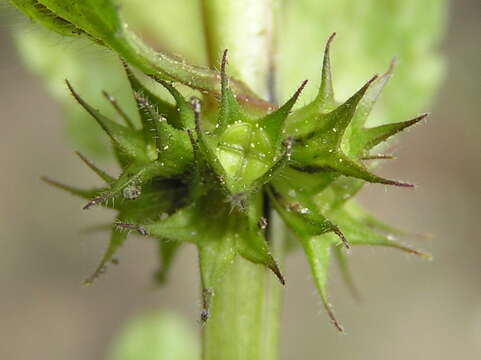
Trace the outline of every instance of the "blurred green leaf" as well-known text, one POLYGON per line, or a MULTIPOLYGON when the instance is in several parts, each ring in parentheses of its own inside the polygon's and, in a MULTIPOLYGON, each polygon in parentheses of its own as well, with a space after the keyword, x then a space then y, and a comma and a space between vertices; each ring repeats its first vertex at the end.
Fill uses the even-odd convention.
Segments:
POLYGON ((194 64, 207 66, 207 59, 205 49, 205 41, 203 33, 203 26, 201 14, 200 1, 196 0, 159 1, 143 0, 120 0, 121 12, 126 21, 131 29, 140 35, 149 45, 158 50, 163 50, 174 55, 179 54, 179 56, 194 64))
POLYGON ((114 54, 84 38, 66 38, 38 27, 26 26, 15 31, 14 35, 22 60, 37 74, 44 80, 51 95, 62 103, 66 113, 68 134, 75 139, 79 150, 89 155, 100 155, 106 153, 110 147, 105 145, 107 138, 100 132, 97 123, 75 101, 68 91, 64 81, 68 79, 73 83, 78 91, 85 95, 85 100, 108 117, 115 120, 120 117, 102 95, 100 90, 106 90, 115 97, 122 108, 131 118, 137 119, 138 115, 128 82, 118 58, 114 54))
MULTIPOLYGON (((380 73, 386 70, 392 57, 397 57, 398 65, 392 78, 368 122, 369 126, 379 124, 406 120, 425 108, 432 99, 442 75, 443 61, 437 50, 442 33, 446 6, 446 0, 387 0, 383 1, 373 0, 354 1, 350 0, 323 1, 313 0, 298 0, 296 1, 284 1, 283 15, 281 19, 278 62, 278 89, 280 100, 286 99, 300 81, 307 79, 320 82, 320 62, 323 44, 332 32, 337 32, 337 36, 332 45, 332 68, 335 75, 333 80, 337 101, 343 101, 375 73, 380 73)), ((318 89, 310 85, 302 95, 304 102, 312 100, 318 89)))
POLYGON ((173 313, 165 312, 160 313, 156 312, 142 315, 129 321, 113 341, 111 349, 107 358, 109 360, 196 360, 200 359, 199 346, 192 331, 182 319, 173 313))

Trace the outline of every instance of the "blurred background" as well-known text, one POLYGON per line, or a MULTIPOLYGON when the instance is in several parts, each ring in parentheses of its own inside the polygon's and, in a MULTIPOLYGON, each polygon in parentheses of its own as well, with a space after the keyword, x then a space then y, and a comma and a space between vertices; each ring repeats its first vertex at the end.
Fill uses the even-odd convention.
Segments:
MULTIPOLYGON (((335 332, 322 309, 302 253, 288 257, 285 271, 287 278, 281 335, 282 359, 368 359, 372 360, 399 359, 480 359, 481 355, 481 145, 480 67, 481 13, 478 1, 451 1, 447 18, 447 27, 442 45, 447 64, 446 76, 431 108, 432 115, 427 123, 404 135, 395 150, 398 160, 383 165, 378 171, 388 177, 410 180, 418 185, 414 191, 372 185, 365 188, 360 197, 362 203, 381 219, 402 229, 435 235, 432 240, 415 240, 416 246, 433 252, 435 261, 428 262, 391 250, 357 247, 351 257, 354 276, 362 295, 361 303, 353 301, 334 266, 330 283, 331 300, 347 332, 344 336, 335 332)), ((23 66, 10 37, 18 22, 13 12, 0 9, 0 264, 0 359, 78 360, 106 358, 113 340, 127 320, 146 312, 168 309, 179 313, 194 336, 198 330, 199 296, 195 250, 191 247, 184 248, 174 266, 168 285, 158 290, 153 286, 152 275, 157 268, 156 248, 150 240, 134 237, 123 246, 119 255, 120 263, 89 288, 79 284, 95 267, 107 241, 108 233, 87 233, 82 229, 110 220, 113 214, 101 209, 82 211, 80 200, 48 187, 39 180, 43 174, 73 184, 97 184, 97 179, 86 170, 74 155, 72 143, 66 136, 62 110, 44 89, 41 81, 23 66)))

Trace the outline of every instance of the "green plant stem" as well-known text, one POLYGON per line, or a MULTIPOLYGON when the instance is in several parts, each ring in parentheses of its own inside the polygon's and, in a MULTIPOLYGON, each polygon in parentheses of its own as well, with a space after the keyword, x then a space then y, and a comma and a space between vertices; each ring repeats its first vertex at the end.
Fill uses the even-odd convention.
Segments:
MULTIPOLYGON (((263 266, 255 264, 238 256, 223 278, 211 300, 209 312, 210 316, 203 328, 203 360, 275 360, 278 356, 278 340, 282 287, 272 273, 263 266)), ((267 97, 269 88, 268 82, 273 60, 274 13, 276 0, 202 0, 207 51, 211 67, 218 68, 223 49, 228 49, 229 73, 243 81, 260 96, 267 97)), ((274 216, 271 220, 267 232, 273 255, 278 262, 282 261, 284 248, 283 227, 278 218, 274 216)), ((265 213, 270 214, 271 210, 268 203, 264 203, 265 213)))
POLYGON ((228 48, 229 54, 229 72, 235 77, 241 79, 259 95, 265 97, 267 96, 267 84, 266 77, 272 65, 273 54, 275 15, 278 0, 202 0, 205 34, 208 58, 211 65, 218 69, 223 50, 228 48))
MULTIPOLYGON (((203 328, 203 360, 276 360, 278 356, 279 323, 281 307, 281 295, 282 287, 270 271, 263 266, 255 264, 238 256, 222 280, 213 297, 209 312, 210 316, 203 328)), ((271 225, 273 254, 278 259, 282 258, 284 245, 283 240, 283 230, 281 222, 276 217, 271 225)))

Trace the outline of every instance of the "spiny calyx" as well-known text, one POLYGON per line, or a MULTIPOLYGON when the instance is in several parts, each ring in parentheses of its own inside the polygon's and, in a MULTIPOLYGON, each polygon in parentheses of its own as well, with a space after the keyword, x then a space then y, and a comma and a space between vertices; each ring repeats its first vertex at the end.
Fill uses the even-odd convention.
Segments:
POLYGON ((223 55, 220 72, 221 94, 217 99, 211 94, 206 95, 206 106, 197 98, 186 99, 172 83, 151 76, 170 93, 175 101, 174 105, 158 97, 124 65, 138 110, 141 127, 137 128, 135 119, 130 119, 112 96, 104 94, 126 124, 120 124, 105 117, 85 102, 67 81, 73 96, 92 116, 111 139, 121 172, 118 178, 108 175, 80 154, 81 159, 107 184, 103 188, 88 190, 77 189, 46 179, 50 183, 88 200, 85 209, 98 205, 117 210, 109 246, 94 274, 87 279, 88 284, 100 274, 131 231, 157 239, 162 265, 156 277, 162 282, 180 244, 191 243, 198 248, 202 286, 206 295, 202 318, 207 319, 209 302, 224 274, 237 255, 268 267, 284 285, 284 278, 270 251, 265 235, 268 222, 263 216, 271 203, 303 247, 324 305, 334 325, 341 330, 327 299, 327 269, 331 252, 336 255, 349 283, 345 254, 339 245, 349 249, 354 245, 379 245, 398 248, 418 255, 424 254, 398 243, 388 233, 396 232, 371 218, 350 200, 365 182, 402 186, 412 185, 374 175, 361 161, 378 157, 369 151, 393 135, 425 117, 420 116, 410 121, 365 128, 365 121, 384 85, 392 74, 393 66, 380 77, 375 76, 343 104, 335 103, 329 55, 331 36, 326 46, 319 93, 311 103, 294 111, 293 107, 306 84, 305 81, 285 104, 274 110, 255 114, 245 103, 241 105, 231 91, 226 73, 227 51, 223 55))

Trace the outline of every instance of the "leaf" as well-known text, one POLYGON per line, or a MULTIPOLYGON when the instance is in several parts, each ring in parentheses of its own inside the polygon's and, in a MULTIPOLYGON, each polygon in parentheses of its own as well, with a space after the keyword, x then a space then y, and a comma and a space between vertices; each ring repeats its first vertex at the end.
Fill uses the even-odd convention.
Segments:
POLYGON ((59 33, 64 36, 76 36, 84 34, 84 32, 69 22, 58 16, 36 0, 10 0, 10 2, 31 19, 39 23, 49 29, 59 33))
MULTIPOLYGON (((193 66, 164 53, 154 51, 133 33, 128 28, 121 20, 117 11, 117 6, 110 0, 39 0, 39 2, 59 17, 81 29, 116 52, 128 62, 147 74, 158 76, 162 75, 165 79, 178 81, 193 88, 214 92, 218 92, 217 73, 209 69, 193 66)), ((253 94, 245 85, 233 81, 237 89, 248 95, 253 94)))
POLYGON ((170 312, 147 312, 130 319, 117 333, 110 347, 107 358, 109 360, 196 360, 200 359, 200 352, 199 345, 193 332, 184 320, 175 314, 170 312))
POLYGON ((84 111, 66 90, 64 80, 68 79, 91 106, 97 109, 108 118, 113 119, 118 118, 118 113, 99 94, 102 89, 109 90, 128 116, 137 122, 135 104, 118 58, 101 47, 84 38, 67 39, 55 33, 47 31, 37 26, 33 30, 31 25, 19 25, 13 34, 22 62, 44 81, 51 96, 60 102, 65 113, 67 132, 70 140, 74 140, 76 148, 89 156, 104 156, 110 152, 104 137, 98 130, 98 125, 91 121, 90 115, 84 111))

